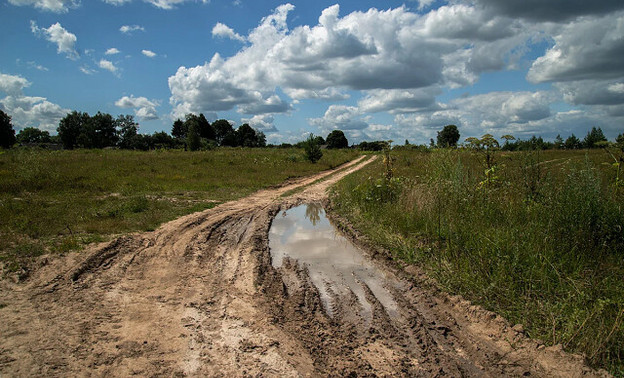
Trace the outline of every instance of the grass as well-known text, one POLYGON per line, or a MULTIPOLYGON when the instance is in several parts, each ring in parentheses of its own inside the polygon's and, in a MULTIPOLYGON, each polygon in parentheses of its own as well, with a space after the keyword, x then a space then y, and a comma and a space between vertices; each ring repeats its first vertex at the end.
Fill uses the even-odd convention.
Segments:
POLYGON ((624 375, 624 189, 613 186, 614 172, 604 151, 546 151, 527 153, 500 153, 496 155, 496 168, 487 180, 481 157, 468 151, 440 151, 427 152, 394 151, 394 178, 384 179, 385 167, 380 160, 340 182, 333 190, 331 197, 333 209, 378 243, 391 251, 397 260, 421 265, 448 291, 465 297, 503 315, 513 323, 522 323, 531 337, 542 339, 549 344, 561 344, 568 350, 584 353, 592 365, 606 368, 617 377, 624 375))
POLYGON ((260 189, 280 184, 288 178, 304 176, 335 167, 356 157, 357 153, 347 150, 326 151, 319 163, 313 164, 304 159, 301 149, 260 149, 220 148, 212 151, 192 152, 169 150, 143 152, 112 150, 51 151, 20 149, 0 152, 0 259, 6 271, 16 271, 27 265, 32 258, 47 253, 61 253, 78 249, 88 243, 106 240, 112 235, 137 231, 153 230, 162 223, 193 212, 210 208, 220 203, 244 197, 260 189))

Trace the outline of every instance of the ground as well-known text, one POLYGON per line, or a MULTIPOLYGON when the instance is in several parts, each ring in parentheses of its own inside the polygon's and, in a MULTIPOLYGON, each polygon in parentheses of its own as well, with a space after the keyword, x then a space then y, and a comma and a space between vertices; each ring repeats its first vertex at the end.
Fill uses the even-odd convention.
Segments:
POLYGON ((168 375, 213 376, 397 376, 601 376, 607 373, 588 369, 580 356, 567 354, 557 347, 545 348, 540 342, 526 338, 520 325, 511 326, 502 317, 442 292, 415 267, 399 268, 359 238, 356 231, 343 224, 349 236, 364 246, 363 253, 379 268, 384 287, 391 292, 398 307, 390 316, 369 288, 367 298, 372 305, 371 319, 362 319, 358 301, 351 295, 334 294, 332 316, 323 308, 317 288, 312 284, 305 268, 290 260, 277 269, 272 266, 267 234, 275 215, 299 203, 325 201, 327 187, 373 160, 362 157, 339 168, 272 188, 165 224, 154 231, 128 235, 90 248, 86 253, 73 253, 61 258, 41 258, 40 266, 25 282, 0 280, 0 376, 168 375))

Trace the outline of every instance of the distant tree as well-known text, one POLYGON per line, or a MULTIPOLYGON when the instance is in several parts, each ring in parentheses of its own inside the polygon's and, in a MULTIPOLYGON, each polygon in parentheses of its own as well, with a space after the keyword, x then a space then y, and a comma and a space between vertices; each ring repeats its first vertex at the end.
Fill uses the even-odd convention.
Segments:
POLYGON ((162 131, 163 132, 158 132, 153 134, 152 136, 152 140, 154 147, 154 148, 167 149, 172 148, 175 146, 175 142, 173 138, 168 134, 166 132, 162 131))
POLYGON ((212 125, 215 130, 215 138, 218 144, 221 145, 232 146, 236 144, 235 139, 236 139, 234 135, 234 130, 231 124, 226 119, 220 119, 215 121, 212 125))
POLYGON ((204 138, 208 140, 215 140, 216 138, 216 133, 214 127, 208 122, 203 113, 200 113, 198 120, 200 135, 201 138, 204 138))
POLYGON ((303 142, 304 148, 304 155, 306 159, 313 163, 315 163, 322 158, 323 154, 320 147, 317 143, 316 139, 312 133, 311 133, 304 143, 303 142))
POLYGON ((114 120, 115 127, 118 131, 119 139, 119 147, 125 149, 138 149, 136 144, 139 124, 134 121, 134 117, 131 115, 119 115, 115 121, 114 120))
POLYGON ((564 142, 560 134, 558 134, 554 140, 554 144, 553 144, 555 149, 562 149, 564 146, 564 142))
POLYGON ((51 143, 51 138, 49 132, 44 130, 40 130, 39 128, 31 127, 26 127, 19 132, 16 137, 18 143, 23 144, 47 143, 51 143))
POLYGON ((257 147, 257 140, 256 131, 246 123, 238 127, 236 133, 237 141, 237 145, 244 147, 257 147))
POLYGON ((179 140, 183 140, 186 139, 186 135, 188 130, 187 125, 181 119, 177 119, 173 124, 171 135, 175 138, 179 140))
POLYGON ((343 131, 339 130, 334 130, 327 136, 326 140, 327 148, 330 149, 339 149, 348 147, 348 141, 343 131))
POLYGON ((566 149, 580 149, 581 147, 581 141, 573 134, 566 139, 564 144, 566 149))
POLYGON ((460 138, 460 134, 456 125, 446 125, 442 130, 437 133, 437 146, 443 148, 456 147, 458 142, 460 138))
POLYGON ((620 134, 616 137, 616 144, 624 148, 624 133, 620 134))
POLYGON ((409 139, 406 139, 404 144, 405 146, 409 146, 410 144, 408 140, 409 139))
POLYGON ((430 145, 429 143, 430 148, 434 148, 435 146, 435 142, 433 138, 430 138, 430 145))
POLYGON ((190 151, 195 151, 199 150, 201 146, 200 127, 198 117, 191 117, 187 116, 187 121, 184 123, 188 125, 187 140, 187 146, 190 151))
POLYGON ((586 148, 594 148, 598 147, 596 143, 602 142, 606 142, 607 140, 602 131, 601 128, 592 127, 591 131, 589 131, 583 141, 583 147, 586 148))
POLYGON ((0 147, 5 148, 9 148, 13 146, 16 142, 15 131, 11 122, 11 117, 7 114, 4 111, 0 110, 0 147))
POLYGON ((117 131, 115 127, 115 122, 113 118, 110 114, 98 112, 97 114, 90 118, 88 122, 84 123, 78 139, 85 148, 101 148, 115 146, 118 140, 117 131))
POLYGON ((87 123, 90 121, 90 116, 86 113, 84 113, 73 111, 60 120, 59 125, 57 128, 57 132, 62 144, 65 149, 74 149, 78 144, 78 139, 87 123))

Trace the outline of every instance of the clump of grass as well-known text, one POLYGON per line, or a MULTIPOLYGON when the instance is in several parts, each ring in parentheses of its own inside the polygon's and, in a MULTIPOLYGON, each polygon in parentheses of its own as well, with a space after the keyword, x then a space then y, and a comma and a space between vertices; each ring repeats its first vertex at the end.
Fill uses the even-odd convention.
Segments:
POLYGON ((379 163, 346 178, 335 187, 331 197, 333 208, 377 242, 393 252, 395 258, 412 263, 419 263, 450 292, 458 293, 507 317, 511 322, 523 324, 531 336, 553 344, 560 343, 570 350, 584 353, 592 365, 605 367, 615 374, 622 374, 624 367, 624 230, 624 192, 611 185, 612 173, 602 168, 603 155, 592 153, 586 156, 583 152, 542 152, 542 156, 514 153, 499 156, 498 185, 481 185, 483 173, 479 158, 466 152, 446 150, 425 154, 407 151, 399 152, 394 169, 399 181, 391 196, 369 195, 381 189, 375 178, 384 176, 384 166, 379 163))

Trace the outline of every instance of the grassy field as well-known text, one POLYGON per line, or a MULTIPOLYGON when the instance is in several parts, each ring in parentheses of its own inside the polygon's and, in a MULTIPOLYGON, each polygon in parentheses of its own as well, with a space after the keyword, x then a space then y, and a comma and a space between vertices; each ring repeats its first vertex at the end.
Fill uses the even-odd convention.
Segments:
POLYGON ((322 159, 315 165, 304 160, 302 149, 257 149, 221 148, 213 151, 193 152, 170 150, 143 152, 112 150, 87 150, 65 151, 23 150, 0 151, 0 259, 6 271, 15 271, 22 268, 34 257, 46 253, 61 253, 80 248, 87 243, 104 240, 115 234, 154 229, 161 223, 189 213, 209 208, 226 201, 243 197, 259 189, 279 184, 288 178, 304 176, 335 167, 357 156, 356 152, 345 150, 325 151, 322 159))
POLYGON ((514 323, 522 323, 530 336, 552 344, 562 344, 566 349, 584 353, 592 365, 605 367, 615 375, 624 376, 624 188, 614 186, 615 171, 609 163, 609 156, 603 151, 546 151, 526 153, 498 153, 495 157, 496 169, 486 177, 483 156, 467 151, 440 151, 431 152, 393 151, 393 179, 385 178, 386 167, 381 159, 342 181, 334 188, 331 197, 333 210, 349 220, 375 242, 387 248, 397 260, 421 265, 449 292, 458 294, 501 314, 514 323))

